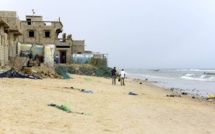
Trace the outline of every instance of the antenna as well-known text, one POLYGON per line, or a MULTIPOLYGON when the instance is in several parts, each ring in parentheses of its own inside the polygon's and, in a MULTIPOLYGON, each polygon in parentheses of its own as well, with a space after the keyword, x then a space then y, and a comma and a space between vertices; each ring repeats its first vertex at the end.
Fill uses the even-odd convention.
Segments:
POLYGON ((35 13, 34 9, 33 8, 32 10, 33 16, 35 13))

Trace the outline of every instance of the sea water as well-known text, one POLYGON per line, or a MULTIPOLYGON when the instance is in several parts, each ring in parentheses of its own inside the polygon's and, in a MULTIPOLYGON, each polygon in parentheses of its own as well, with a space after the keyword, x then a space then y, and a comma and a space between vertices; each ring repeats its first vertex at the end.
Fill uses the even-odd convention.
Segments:
POLYGON ((215 94, 215 73, 214 75, 215 71, 214 69, 158 69, 154 70, 146 69, 128 69, 126 70, 127 74, 127 78, 134 78, 139 79, 143 81, 145 80, 152 81, 158 86, 164 88, 172 88, 187 92, 194 95, 202 96, 207 97, 211 94, 215 94))

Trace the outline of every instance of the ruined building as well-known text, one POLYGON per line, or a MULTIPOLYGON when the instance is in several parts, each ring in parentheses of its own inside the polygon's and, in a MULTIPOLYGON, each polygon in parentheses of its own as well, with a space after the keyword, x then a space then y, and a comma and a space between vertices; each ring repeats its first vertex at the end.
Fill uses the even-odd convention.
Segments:
POLYGON ((12 61, 16 54, 16 48, 18 36, 22 35, 21 30, 20 24, 21 24, 20 20, 17 18, 16 13, 16 12, 9 11, 11 12, 0 11, 0 64, 3 66, 8 64, 11 59, 12 61))
POLYGON ((66 36, 66 33, 63 33, 61 38, 58 37, 60 33, 62 33, 63 29, 63 25, 60 19, 57 21, 44 21, 42 16, 31 15, 27 15, 25 20, 20 20, 17 16, 15 11, 0 11, 0 66, 8 65, 9 63, 13 63, 14 59, 17 55, 20 60, 23 56, 24 58, 29 57, 33 60, 39 59, 38 60, 46 65, 53 66, 54 62, 54 58, 57 54, 59 57, 59 63, 71 63, 73 54, 79 54, 85 52, 85 40, 73 40, 71 34, 66 36))

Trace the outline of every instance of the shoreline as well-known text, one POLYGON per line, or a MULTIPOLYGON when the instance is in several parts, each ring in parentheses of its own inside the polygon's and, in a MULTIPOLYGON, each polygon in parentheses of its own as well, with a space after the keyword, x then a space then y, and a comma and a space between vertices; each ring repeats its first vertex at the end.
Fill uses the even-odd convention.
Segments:
POLYGON ((197 88, 191 89, 182 88, 175 86, 169 87, 166 85, 167 86, 161 85, 158 84, 163 82, 158 80, 153 80, 151 81, 147 79, 147 81, 144 80, 140 78, 131 78, 129 79, 133 79, 137 81, 143 82, 147 82, 151 83, 157 87, 166 89, 172 91, 170 90, 174 89, 174 91, 176 94, 185 95, 185 94, 190 96, 194 98, 201 98, 208 99, 210 95, 210 94, 214 95, 213 93, 200 91, 200 89, 195 89, 197 88))
POLYGON ((209 104, 209 105, 212 104, 212 105, 215 104, 215 100, 214 98, 212 99, 208 98, 210 97, 201 96, 198 94, 190 93, 185 90, 186 89, 174 88, 174 91, 170 90, 172 89, 170 88, 161 87, 155 84, 159 81, 145 81, 140 79, 134 78, 129 78, 127 79, 131 79, 136 82, 139 83, 141 82, 146 84, 147 83, 151 85, 149 86, 155 86, 153 87, 160 88, 162 90, 166 91, 167 95, 164 97, 180 97, 190 99, 192 101, 198 101, 202 103, 209 104))
POLYGON ((143 81, 146 79, 157 82, 156 85, 163 88, 170 88, 168 89, 174 88, 183 92, 186 92, 195 96, 202 96, 206 98, 209 97, 210 94, 215 94, 214 89, 215 85, 214 81, 215 81, 214 77, 211 75, 205 75, 203 72, 208 70, 199 69, 199 70, 188 69, 186 70, 181 69, 177 70, 178 69, 166 70, 164 69, 156 72, 154 71, 150 71, 145 69, 139 70, 134 70, 130 69, 132 70, 128 70, 128 77, 142 79, 143 81))

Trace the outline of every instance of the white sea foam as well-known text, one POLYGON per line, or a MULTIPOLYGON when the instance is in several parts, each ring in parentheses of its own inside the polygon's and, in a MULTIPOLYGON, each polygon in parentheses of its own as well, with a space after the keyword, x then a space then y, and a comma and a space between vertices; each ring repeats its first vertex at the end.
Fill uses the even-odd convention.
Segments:
POLYGON ((205 71, 207 70, 195 69, 191 69, 188 71, 205 71))
POLYGON ((191 69, 177 69, 174 71, 189 71, 191 69))
POLYGON ((198 81, 215 81, 215 78, 213 77, 207 77, 206 75, 206 78, 203 74, 203 76, 197 77, 183 76, 182 75, 181 79, 191 80, 198 81))
POLYGON ((194 77, 196 75, 194 74, 187 74, 183 77, 194 77))
POLYGON ((175 78, 167 77, 158 76, 150 75, 141 75, 146 78, 150 78, 163 79, 173 79, 175 78))
POLYGON ((177 69, 174 71, 188 71, 201 72, 215 72, 215 70, 211 69, 177 69))
POLYGON ((128 72, 130 73, 129 75, 134 77, 135 78, 146 79, 146 78, 150 81, 157 81, 159 82, 155 84, 161 87, 169 88, 173 87, 178 88, 192 92, 196 92, 191 89, 195 89, 198 90, 198 94, 205 96, 205 93, 215 93, 215 75, 212 75, 204 74, 204 72, 210 72, 208 73, 215 72, 215 70, 211 69, 212 70, 208 69, 161 69, 160 71, 154 72, 156 71, 140 70, 136 70, 133 72, 128 72))
POLYGON ((190 71, 205 72, 215 72, 215 70, 202 69, 190 69, 190 71))
POLYGON ((199 77, 201 78, 206 78, 207 76, 206 75, 202 75, 202 76, 199 77))

